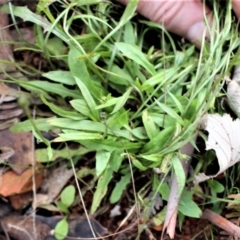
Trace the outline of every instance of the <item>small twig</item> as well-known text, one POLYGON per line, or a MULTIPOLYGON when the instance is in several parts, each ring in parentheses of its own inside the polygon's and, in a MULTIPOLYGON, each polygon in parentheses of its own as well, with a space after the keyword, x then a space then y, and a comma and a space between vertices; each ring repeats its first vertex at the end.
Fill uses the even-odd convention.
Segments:
POLYGON ((231 222, 227 220, 218 214, 215 213, 208 209, 205 209, 201 217, 201 218, 209 220, 210 222, 234 236, 240 238, 240 227, 237 226, 231 222))
MULTIPOLYGON (((35 150, 34 135, 32 134, 32 167, 32 173, 33 171, 32 178, 32 184, 33 202, 33 209, 32 216, 33 222, 32 220, 33 228, 33 234, 34 239, 37 239, 38 235, 37 237, 36 220, 36 213, 37 203, 36 186, 36 178, 35 178, 37 173, 36 172, 36 167, 35 154, 35 150)), ((36 108, 34 105, 33 115, 33 119, 35 119, 36 115, 36 108)))

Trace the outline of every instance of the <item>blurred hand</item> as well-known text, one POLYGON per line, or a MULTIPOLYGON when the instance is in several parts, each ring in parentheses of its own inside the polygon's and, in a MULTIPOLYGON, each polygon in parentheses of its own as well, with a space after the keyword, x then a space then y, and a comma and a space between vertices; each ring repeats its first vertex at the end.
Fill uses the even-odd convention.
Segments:
MULTIPOLYGON (((201 40, 205 29, 204 16, 204 12, 206 13, 210 26, 212 22, 212 17, 211 10, 207 7, 205 7, 205 12, 201 0, 140 0, 138 6, 138 12, 149 19, 156 22, 165 25, 166 29, 183 37, 193 42, 198 45, 196 40, 201 40)), ((237 16, 240 20, 240 0, 232 0, 233 8, 237 16)), ((129 0, 117 0, 124 4, 128 4, 129 0)), ((206 33, 206 37, 208 37, 209 33, 206 33)))

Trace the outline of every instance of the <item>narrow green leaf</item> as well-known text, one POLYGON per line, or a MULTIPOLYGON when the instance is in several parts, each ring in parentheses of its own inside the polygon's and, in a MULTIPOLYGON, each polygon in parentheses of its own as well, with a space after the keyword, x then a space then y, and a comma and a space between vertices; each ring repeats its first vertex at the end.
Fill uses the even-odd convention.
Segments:
POLYGON ((156 74, 156 72, 153 65, 149 62, 145 54, 136 46, 131 45, 127 43, 120 42, 116 42, 115 45, 119 51, 121 51, 124 55, 140 65, 146 69, 152 76, 156 74))
POLYGON ((131 152, 135 152, 139 151, 142 147, 142 143, 140 142, 130 142, 127 140, 122 139, 122 141, 120 142, 116 139, 112 138, 114 139, 106 139, 102 140, 95 139, 90 141, 84 140, 79 140, 80 143, 87 148, 97 150, 106 150, 111 152, 115 150, 121 150, 124 148, 131 152))
MULTIPOLYGON (((13 132, 17 132, 15 133, 22 132, 27 132, 32 130, 32 125, 30 120, 25 120, 25 121, 14 124, 10 129, 13 132)), ((54 128, 54 126, 50 125, 48 122, 49 119, 52 119, 50 118, 39 118, 41 119, 36 119, 32 120, 40 131, 46 131, 46 132, 54 128)))
POLYGON ((168 127, 161 131, 158 135, 148 142, 146 143, 141 152, 146 155, 146 154, 150 154, 159 152, 163 149, 164 145, 168 143, 170 141, 175 130, 175 127, 168 127))
POLYGON ((41 95, 41 99, 43 102, 45 104, 55 113, 60 116, 76 120, 82 120, 86 118, 86 117, 75 111, 72 111, 66 110, 62 107, 59 107, 54 104, 49 102, 45 99, 43 95, 41 95))
POLYGON ((148 168, 143 165, 139 160, 132 156, 131 155, 131 159, 134 166, 138 168, 138 169, 142 171, 146 171, 148 168))
MULTIPOLYGON (((92 101, 92 98, 96 99, 100 98, 101 90, 102 89, 98 89, 94 83, 94 82, 90 77, 86 63, 86 60, 82 58, 84 55, 78 48, 73 45, 70 45, 70 50, 68 54, 68 62, 70 70, 72 77, 74 77, 83 95, 86 93, 82 92, 86 89, 91 90, 91 97, 90 101, 92 101)), ((87 101, 86 97, 85 100, 87 101)))
POLYGON ((119 110, 119 115, 117 117, 117 122, 121 125, 119 126, 124 127, 128 129, 129 130, 131 130, 129 126, 128 111, 127 111, 123 109, 120 111, 119 110))
POLYGON ((125 27, 124 36, 123 34, 124 40, 124 42, 132 45, 135 45, 136 34, 135 34, 133 26, 133 23, 129 21, 129 22, 126 23, 125 27))
POLYGON ((93 199, 92 205, 91 208, 91 214, 92 214, 96 211, 100 204, 102 199, 105 195, 108 189, 108 185, 112 178, 112 176, 113 172, 111 168, 107 168, 100 177, 99 177, 97 186, 96 191, 94 194, 93 199))
POLYGON ((159 193, 160 193, 163 200, 168 201, 169 199, 169 195, 170 191, 169 186, 166 182, 164 183, 163 183, 159 186, 158 190, 159 188, 159 193))
MULTIPOLYGON (((101 134, 95 133, 88 133, 81 131, 76 131, 72 130, 72 131, 64 133, 60 133, 57 138, 54 139, 53 142, 57 142, 74 141, 86 140, 95 139, 102 139, 103 136, 101 134)), ((65 129, 64 131, 66 131, 65 129)))
POLYGON ((57 1, 58 0, 42 0, 38 2, 37 7, 37 13, 41 12, 45 9, 49 7, 49 5, 57 1))
POLYGON ((55 71, 50 71, 46 73, 43 74, 43 76, 53 81, 64 84, 73 86, 74 85, 76 84, 75 80, 71 73, 68 71, 57 70, 55 71))
POLYGON ((129 1, 121 18, 117 25, 102 41, 95 47, 94 51, 95 51, 99 48, 104 44, 105 44, 108 39, 110 38, 116 33, 133 17, 138 5, 139 0, 135 0, 133 1, 129 1))
POLYGON ((121 166, 122 160, 123 162, 123 157, 121 157, 121 154, 125 151, 122 149, 118 150, 117 152, 117 150, 113 151, 110 158, 109 163, 110 166, 114 172, 118 172, 118 171, 121 166))
POLYGON ((11 10, 9 9, 9 5, 4 3, 0 10, 7 13, 11 13, 13 10, 14 15, 19 17, 23 19, 24 21, 28 21, 34 23, 39 26, 43 27, 44 31, 48 32, 50 31, 61 39, 65 41, 66 42, 68 42, 69 39, 67 35, 61 30, 56 26, 53 29, 52 25, 54 25, 51 23, 45 18, 39 15, 34 13, 27 7, 11 6, 11 10))
POLYGON ((118 98, 118 101, 113 110, 111 113, 112 114, 120 110, 125 104, 128 99, 130 94, 132 90, 132 87, 130 87, 122 96, 118 98))
MULTIPOLYGON (((46 50, 50 53, 46 53, 53 56, 58 59, 58 58, 64 61, 65 62, 67 62, 65 57, 62 56, 66 54, 67 54, 67 49, 64 43, 60 38, 56 37, 51 37, 53 38, 48 39, 45 46, 45 52, 46 50), (61 57, 58 57, 59 56, 61 57)), ((55 82, 60 82, 65 83, 60 80, 55 82)), ((55 80, 57 80, 56 78, 55 80)), ((67 85, 69 85, 68 83, 67 85)))
POLYGON ((191 102, 190 103, 190 104, 188 108, 186 109, 185 110, 184 118, 191 120, 197 113, 199 111, 197 110, 199 103, 199 99, 195 99, 191 102))
MULTIPOLYGON (((52 159, 50 159, 50 161, 54 161, 60 158, 65 159, 67 159, 72 158, 76 156, 80 157, 92 151, 81 146, 78 147, 80 148, 74 149, 70 149, 66 147, 62 149, 58 150, 59 149, 54 149, 52 150, 53 154, 52 159)), ((47 149, 43 148, 41 148, 35 150, 36 161, 41 162, 49 162, 47 154, 47 149)))
POLYGON ((99 116, 99 112, 96 108, 97 106, 89 90, 85 85, 78 77, 74 77, 78 86, 82 93, 83 97, 85 100, 88 106, 90 111, 95 119, 92 120, 99 121, 100 121, 99 116))
POLYGON ((147 91, 151 89, 155 86, 158 85, 162 85, 170 80, 171 80, 172 83, 173 76, 177 76, 176 72, 177 72, 178 69, 174 68, 170 68, 168 69, 164 69, 159 72, 155 74, 153 74, 153 76, 143 83, 142 87, 142 91, 147 91))
POLYGON ((90 175, 94 177, 96 176, 95 171, 96 173, 95 168, 92 169, 87 167, 83 167, 79 170, 78 170, 76 174, 79 179, 83 179, 85 177, 90 175))
POLYGON ((136 127, 138 128, 131 129, 131 134, 135 137, 142 140, 148 139, 148 137, 146 133, 146 131, 144 127, 136 127))
POLYGON ((135 0, 133 1, 129 1, 129 3, 128 3, 122 16, 121 17, 120 22, 119 20, 119 25, 123 25, 122 26, 128 22, 133 16, 133 15, 135 12, 137 8, 139 0, 135 0))
POLYGON ((71 100, 70 103, 75 110, 76 110, 85 116, 90 117, 88 118, 94 119, 94 117, 89 108, 85 100, 83 99, 73 99, 75 100, 71 100))
POLYGON ((99 132, 104 133, 106 129, 106 125, 104 123, 98 122, 94 122, 90 120, 84 120, 78 121, 66 118, 50 118, 49 120, 48 118, 48 123, 54 126, 59 127, 63 129, 65 128, 65 129, 69 128, 69 129, 86 131, 99 132))
POLYGON ((123 68, 123 69, 116 65, 112 65, 114 66, 110 69, 110 71, 115 74, 110 74, 109 77, 109 81, 110 81, 115 84, 119 85, 123 85, 127 86, 130 84, 128 83, 133 83, 133 80, 131 76, 128 72, 126 68, 123 68))
POLYGON ((25 83, 21 82, 20 81, 19 85, 31 91, 35 91, 33 92, 39 91, 40 93, 45 92, 57 94, 65 98, 65 97, 80 98, 78 97, 82 95, 81 94, 79 90, 71 90, 65 87, 61 84, 57 83, 52 83, 47 81, 39 80, 35 80, 33 81, 29 81, 25 83))
POLYGON ((73 1, 79 6, 90 5, 99 4, 97 3, 101 3, 104 1, 100 0, 77 0, 73 1))
POLYGON ((131 179, 131 173, 129 172, 127 173, 123 176, 122 176, 120 180, 115 186, 111 194, 110 199, 110 203, 112 204, 118 202, 120 199, 124 190, 126 190, 127 185, 130 183, 131 179))
POLYGON ((100 176, 107 167, 108 164, 110 159, 111 154, 112 153, 105 150, 98 150, 96 154, 96 175, 99 176, 100 176))
POLYGON ((170 96, 173 100, 178 109, 181 114, 183 114, 184 110, 184 109, 181 103, 172 93, 168 91, 168 95, 170 95, 170 96))
POLYGON ((149 114, 152 118, 155 123, 158 127, 162 127, 165 128, 170 127, 176 125, 176 119, 175 119, 170 116, 165 114, 159 113, 159 111, 155 110, 157 111, 151 112, 149 112, 149 114))
POLYGON ((157 136, 159 134, 159 130, 157 129, 153 120, 151 116, 149 115, 147 110, 144 110, 142 113, 142 118, 145 129, 148 136, 150 140, 157 136))
POLYGON ((159 101, 156 100, 156 102, 161 109, 162 110, 172 117, 172 118, 176 119, 176 120, 179 124, 184 125, 184 122, 182 118, 171 108, 164 104, 159 102, 159 101))
POLYGON ((163 159, 163 156, 159 154, 152 154, 148 155, 141 155, 142 158, 148 160, 149 161, 156 162, 160 163, 163 159))
POLYGON ((43 142, 45 145, 46 143, 47 149, 48 157, 49 161, 52 157, 52 150, 50 141, 44 137, 43 136, 42 132, 38 129, 34 121, 32 120, 34 119, 30 119, 31 126, 32 128, 32 132, 34 136, 40 144, 40 142, 43 142))
MULTIPOLYGON (((47 120, 50 125, 52 125, 52 128, 56 127, 60 128, 64 131, 66 132, 67 129, 79 130, 91 132, 104 133, 105 135, 106 131, 106 126, 104 123, 100 122, 95 122, 88 120, 83 120, 79 121, 65 118, 52 118, 47 120)), ((122 137, 126 139, 129 139, 131 134, 129 131, 125 130, 114 130, 114 131, 107 128, 107 134, 119 137, 122 137)))
POLYGON ((181 163, 179 158, 175 155, 174 155, 172 159, 172 163, 174 170, 177 180, 178 188, 178 193, 177 193, 179 197, 181 195, 183 190, 185 186, 186 177, 185 176, 184 170, 181 163))
POLYGON ((100 105, 97 106, 96 109, 100 109, 109 107, 115 105, 119 100, 119 98, 116 98, 112 97, 104 103, 100 105))

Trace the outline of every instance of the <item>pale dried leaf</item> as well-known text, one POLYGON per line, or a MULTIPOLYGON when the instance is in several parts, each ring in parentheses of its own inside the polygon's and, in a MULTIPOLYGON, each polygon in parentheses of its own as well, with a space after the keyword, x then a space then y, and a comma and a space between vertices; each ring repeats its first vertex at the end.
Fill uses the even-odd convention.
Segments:
POLYGON ((238 117, 240 117, 240 82, 239 82, 235 80, 231 80, 228 84, 227 89, 227 93, 229 105, 233 111, 237 114, 238 117))
POLYGON ((238 82, 240 82, 240 65, 236 65, 238 66, 235 66, 233 75, 232 79, 238 82))
POLYGON ((223 172, 227 169, 232 166, 240 160, 240 120, 238 119, 234 121, 228 114, 221 116, 218 114, 209 114, 204 116, 201 124, 204 128, 209 134, 208 139, 206 143, 206 150, 213 149, 216 153, 218 159, 219 167, 219 171, 216 175, 206 176, 203 172, 195 176, 195 184, 209 179, 215 177, 219 174, 223 172))
POLYGON ((110 212, 110 218, 112 218, 120 215, 123 213, 119 210, 121 209, 120 204, 119 206, 118 204, 114 206, 110 212))

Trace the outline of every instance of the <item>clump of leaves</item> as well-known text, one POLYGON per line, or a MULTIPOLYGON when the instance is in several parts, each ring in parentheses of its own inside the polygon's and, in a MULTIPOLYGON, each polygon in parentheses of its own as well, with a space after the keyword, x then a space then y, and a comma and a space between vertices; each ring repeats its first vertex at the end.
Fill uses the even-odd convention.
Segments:
MULTIPOLYGON (((38 140, 47 144, 49 161, 52 160, 51 143, 41 135, 41 131, 60 129, 60 133, 52 142, 61 142, 74 141, 88 149, 96 151, 96 173, 99 177, 91 208, 92 214, 96 211, 107 192, 108 186, 116 171, 122 176, 113 190, 110 200, 113 204, 120 199, 122 193, 131 180, 135 171, 144 171, 156 169, 164 174, 175 172, 184 188, 182 173, 177 170, 178 162, 181 157, 180 151, 185 144, 193 140, 196 134, 199 120, 202 115, 209 111, 214 111, 214 105, 224 83, 223 77, 229 73, 235 60, 232 53, 239 46, 238 35, 236 25, 232 23, 231 3, 227 3, 227 9, 219 9, 218 5, 214 3, 214 13, 215 21, 211 35, 212 42, 203 41, 201 51, 196 50, 191 44, 177 44, 163 27, 155 23, 141 20, 141 28, 133 19, 138 1, 131 1, 117 21, 114 16, 119 16, 118 9, 114 4, 106 1, 97 0, 62 2, 40 0, 36 14, 23 7, 4 6, 0 9, 35 24, 36 40, 34 50, 42 53, 53 67, 53 61, 60 61, 63 68, 50 71, 42 74, 43 79, 39 80, 24 81, 18 80, 19 85, 29 91, 39 95, 43 103, 51 109, 55 116, 51 118, 39 118, 18 123, 11 129, 15 131, 28 131, 34 129, 33 133, 38 140), (160 48, 148 45, 146 38, 147 33, 153 30, 158 34, 160 48), (61 10, 55 16, 50 9, 56 4, 61 10), (221 19, 217 16, 227 16, 221 19)), ((154 185, 163 183, 155 176, 153 189, 163 195, 169 190, 164 191, 154 185)), ((192 194, 186 192, 184 197, 191 200, 192 194)))

